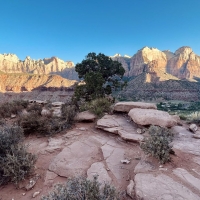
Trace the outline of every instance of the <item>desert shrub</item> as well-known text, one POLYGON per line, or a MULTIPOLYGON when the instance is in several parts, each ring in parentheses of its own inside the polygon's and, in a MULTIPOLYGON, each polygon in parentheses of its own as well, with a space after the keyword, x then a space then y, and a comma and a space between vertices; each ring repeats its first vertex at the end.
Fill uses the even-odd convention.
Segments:
POLYGON ((13 114, 17 114, 23 110, 23 109, 27 108, 28 104, 28 101, 22 100, 15 100, 11 102, 8 102, 1 104, 0 109, 0 117, 3 118, 10 117, 12 113, 13 114))
MULTIPOLYGON (((49 116, 42 116, 39 109, 34 110, 29 110, 29 114, 27 115, 23 115, 19 118, 18 123, 18 125, 22 127, 25 135, 28 134, 37 133, 46 136, 52 135, 61 131, 65 129, 70 127, 73 122, 76 112, 75 112, 74 108, 68 105, 69 106, 63 106, 61 110, 62 110, 62 116, 60 117, 55 117, 51 115, 49 116)), ((35 107, 38 108, 40 107, 35 107)))
POLYGON ((187 120, 187 117, 184 115, 179 115, 180 119, 183 120, 187 120))
POLYGON ((19 126, 7 127, 9 126, 5 126, 0 129, 0 185, 6 184, 7 183, 11 181, 17 184, 33 171, 34 167, 34 164, 36 160, 36 157, 30 153, 27 152, 26 148, 23 144, 23 131, 19 126))
POLYGON ((169 161, 170 161, 170 153, 173 153, 172 146, 169 144, 172 142, 173 138, 173 133, 170 132, 167 128, 163 128, 158 126, 151 126, 149 130, 150 137, 146 138, 145 138, 144 142, 141 143, 141 147, 147 155, 148 154, 149 154, 156 158, 163 164, 169 161))
POLYGON ((37 114, 39 113, 36 113, 32 112, 34 113, 30 113, 27 115, 22 115, 19 119, 18 124, 23 128, 24 132, 24 134, 27 134, 36 132, 38 129, 40 121, 40 117, 42 117, 37 114))
POLYGON ((42 107, 41 105, 37 103, 32 103, 34 104, 29 105, 27 109, 25 109, 29 112, 33 112, 39 114, 37 115, 41 115, 42 107))
POLYGON ((88 180, 85 178, 80 177, 78 178, 73 178, 68 180, 65 185, 60 184, 56 185, 53 191, 46 196, 41 198, 41 200, 68 200, 66 199, 75 200, 118 200, 120 199, 119 194, 114 187, 110 186, 110 184, 101 185, 98 181, 96 176, 93 180, 88 180))
POLYGON ((195 125, 200 126, 200 119, 193 119, 189 121, 189 124, 197 124, 195 125))
POLYGON ((66 103, 62 105, 61 110, 61 116, 64 121, 68 124, 71 125, 73 123, 74 119, 74 118, 76 115, 77 111, 77 107, 75 105, 68 103, 66 103))
POLYGON ((109 113, 111 109, 110 108, 112 103, 106 98, 100 98, 98 99, 92 100, 91 102, 87 102, 81 105, 80 110, 83 111, 88 110, 95 114, 96 115, 100 117, 104 114, 103 113, 107 112, 109 113))
POLYGON ((39 122, 39 126, 38 127, 37 132, 43 135, 52 135, 61 131, 65 129, 65 128, 69 128, 70 125, 67 123, 68 122, 57 117, 47 118, 49 117, 42 117, 39 122))

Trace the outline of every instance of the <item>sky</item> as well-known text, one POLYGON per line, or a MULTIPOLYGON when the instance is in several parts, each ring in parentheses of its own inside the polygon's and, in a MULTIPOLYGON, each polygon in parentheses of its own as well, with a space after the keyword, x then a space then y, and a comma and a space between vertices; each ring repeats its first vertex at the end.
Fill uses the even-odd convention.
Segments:
POLYGON ((200 55, 200 0, 0 0, 0 53, 14 53, 23 61, 27 55, 34 59, 40 59, 56 56, 65 61, 81 62, 89 52, 103 53, 109 56, 113 55, 117 53, 133 56, 137 51, 145 46, 157 48, 160 50, 170 50, 173 52, 183 46, 190 46, 196 54, 200 55))

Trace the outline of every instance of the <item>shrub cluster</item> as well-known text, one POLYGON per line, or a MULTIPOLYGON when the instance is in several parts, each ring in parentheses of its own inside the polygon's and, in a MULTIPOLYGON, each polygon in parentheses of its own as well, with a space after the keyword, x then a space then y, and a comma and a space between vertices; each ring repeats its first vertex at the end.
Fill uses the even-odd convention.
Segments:
POLYGON ((110 99, 104 98, 98 98, 100 99, 91 100, 93 101, 83 103, 80 107, 80 110, 83 111, 88 110, 96 115, 100 117, 106 112, 109 113, 111 110, 111 108, 110 108, 112 104, 109 100, 110 99))
POLYGON ((8 102, 1 104, 0 109, 0 118, 4 118, 12 116, 10 115, 12 114, 17 114, 19 113, 24 109, 28 107, 29 102, 24 100, 15 100, 11 102, 8 102))
POLYGON ((171 133, 168 129, 157 126, 151 126, 149 130, 150 137, 146 138, 145 139, 143 143, 141 143, 141 147, 147 155, 148 154, 149 154, 156 158, 163 164, 170 161, 170 153, 173 153, 172 146, 169 144, 172 142, 173 138, 173 133, 171 133))
POLYGON ((23 131, 19 126, 7 127, 9 126, 4 126, 0 128, 0 186, 9 182, 13 182, 17 184, 22 180, 29 174, 31 173, 34 168, 34 164, 36 160, 36 157, 30 153, 27 152, 26 147, 22 144, 23 140, 23 131))
POLYGON ((32 104, 27 110, 29 113, 27 115, 23 115, 19 118, 18 123, 18 125, 22 127, 24 131, 24 134, 36 133, 36 132, 43 135, 51 135, 59 132, 66 128, 69 128, 73 122, 76 114, 76 111, 75 106, 67 104, 62 105, 61 110, 61 117, 56 117, 52 115, 44 116, 41 115, 42 108, 41 106, 37 104, 32 104))
POLYGON ((102 185, 97 181, 97 177, 95 177, 92 181, 85 179, 87 178, 80 177, 78 178, 73 178, 68 180, 65 185, 59 184, 55 186, 54 191, 50 193, 46 196, 41 199, 42 200, 64 200, 68 199, 73 200, 118 200, 120 199, 119 194, 114 187, 113 187, 108 184, 102 185))

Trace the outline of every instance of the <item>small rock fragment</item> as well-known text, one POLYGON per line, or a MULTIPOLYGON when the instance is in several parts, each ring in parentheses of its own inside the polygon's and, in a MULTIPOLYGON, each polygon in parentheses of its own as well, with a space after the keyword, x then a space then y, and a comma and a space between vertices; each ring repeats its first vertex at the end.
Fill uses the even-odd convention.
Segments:
POLYGON ((167 171, 167 168, 159 168, 160 171, 167 171))
POLYGON ((27 193, 22 193, 23 196, 27 195, 25 194, 27 193))
POLYGON ((198 129, 198 128, 196 124, 191 124, 189 127, 189 128, 194 134, 198 129))
POLYGON ((143 132, 143 130, 139 128, 136 130, 138 134, 142 134, 143 132))
POLYGON ((30 179, 29 184, 28 183, 25 187, 26 190, 29 190, 33 188, 40 176, 38 173, 34 178, 30 179))
POLYGON ((128 186, 127 187, 127 192, 128 196, 130 196, 133 200, 134 196, 134 185, 135 185, 133 180, 130 180, 130 182, 128 186))
POLYGON ((37 193, 36 191, 33 195, 33 199, 34 198, 40 194, 39 190, 37 193))
POLYGON ((16 118, 16 115, 15 114, 11 114, 11 118, 16 118))
POLYGON ((76 129, 83 131, 84 131, 88 130, 84 127, 81 127, 76 129))
POLYGON ((124 164, 129 164, 131 162, 129 160, 125 159, 126 160, 121 160, 121 163, 124 164))
POLYGON ((141 158, 139 157, 135 157, 135 160, 141 160, 141 158))
POLYGON ((25 188, 27 189, 25 190, 29 190, 33 188, 36 183, 36 181, 32 179, 31 179, 29 183, 25 188))

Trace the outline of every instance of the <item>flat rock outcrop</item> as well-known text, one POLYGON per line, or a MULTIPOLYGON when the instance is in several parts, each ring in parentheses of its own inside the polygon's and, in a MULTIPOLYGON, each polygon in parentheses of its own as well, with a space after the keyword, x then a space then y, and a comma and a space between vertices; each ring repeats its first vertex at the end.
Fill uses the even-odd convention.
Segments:
POLYGON ((145 109, 135 108, 131 110, 130 111, 128 114, 136 124, 145 125, 157 125, 163 127, 172 127, 176 125, 178 121, 177 120, 176 118, 170 115, 166 112, 158 110, 150 109, 145 109))
POLYGON ((156 105, 152 103, 138 102, 119 102, 115 104, 114 107, 114 111, 124 112, 128 112, 132 109, 134 108, 149 109, 157 109, 157 106, 156 105))
POLYGON ((175 154, 177 150, 182 152, 185 153, 194 155, 199 156, 200 156, 200 147, 199 149, 200 144, 200 140, 193 138, 193 134, 185 128, 180 126, 176 126, 172 129, 176 134, 176 136, 173 141, 173 149, 175 152, 175 154))
POLYGON ((89 146, 83 142, 77 141, 67 147, 66 147, 56 156, 52 162, 49 167, 49 170, 59 175, 59 176, 68 177, 79 175, 83 175, 84 171, 88 169, 92 163, 93 159, 92 157, 96 155, 98 152, 98 148, 94 146, 89 146))
POLYGON ((138 142, 142 141, 144 137, 142 135, 137 133, 137 129, 130 121, 126 121, 129 120, 119 115, 106 115, 97 121, 97 125, 96 127, 103 130, 111 133, 118 134, 122 139, 134 142, 138 142))
POLYGON ((181 168, 177 168, 173 170, 173 173, 178 177, 184 182, 190 185, 196 189, 196 190, 200 191, 200 179, 199 179, 195 177, 186 170, 181 168))
POLYGON ((151 174, 140 173, 135 176, 135 192, 138 199, 149 200, 154 200, 152 199, 161 200, 170 200, 174 199, 181 200, 200 200, 200 197, 184 186, 177 182, 176 182, 171 178, 163 174, 156 175, 152 174, 151 174))

